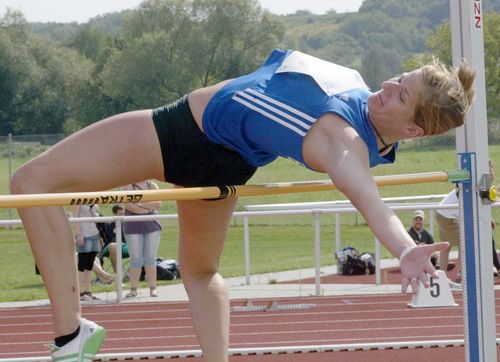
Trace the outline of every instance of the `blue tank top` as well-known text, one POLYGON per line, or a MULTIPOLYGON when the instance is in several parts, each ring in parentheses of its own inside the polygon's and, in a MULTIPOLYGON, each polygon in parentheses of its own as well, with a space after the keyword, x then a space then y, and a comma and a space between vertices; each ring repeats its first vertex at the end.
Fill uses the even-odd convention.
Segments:
POLYGON ((225 146, 236 151, 252 166, 259 167, 271 162, 280 156, 292 159, 308 168, 303 158, 302 151, 303 140, 311 126, 324 114, 330 112, 340 116, 352 126, 368 146, 370 163, 370 168, 378 164, 394 162, 397 143, 389 153, 380 157, 375 134, 368 117, 367 98, 371 94, 358 72, 292 50, 284 51, 276 49, 262 66, 252 73, 232 80, 214 95, 208 104, 203 115, 203 128, 206 135, 211 141, 225 146))

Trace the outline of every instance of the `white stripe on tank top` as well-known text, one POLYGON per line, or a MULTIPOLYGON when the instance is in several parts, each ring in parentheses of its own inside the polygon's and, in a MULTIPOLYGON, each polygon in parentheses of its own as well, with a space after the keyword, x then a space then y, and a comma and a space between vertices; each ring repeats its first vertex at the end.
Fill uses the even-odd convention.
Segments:
POLYGON ((247 89, 237 92, 232 98, 232 99, 248 108, 257 112, 269 119, 289 129, 303 137, 304 137, 316 119, 290 106, 258 92, 252 89, 247 89))

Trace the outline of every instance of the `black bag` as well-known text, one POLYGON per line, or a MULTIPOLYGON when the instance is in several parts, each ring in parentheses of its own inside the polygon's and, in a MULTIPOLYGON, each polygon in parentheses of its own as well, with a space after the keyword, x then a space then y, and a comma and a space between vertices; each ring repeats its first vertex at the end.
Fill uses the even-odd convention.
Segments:
POLYGON ((158 279, 160 279, 160 273, 162 273, 166 276, 164 280, 174 280, 179 279, 181 278, 180 273, 179 263, 175 260, 173 259, 161 260, 161 258, 157 258, 157 271, 158 279), (161 268, 161 272, 160 271, 161 268))
POLYGON ((336 254, 337 262, 337 273, 341 275, 360 275, 371 274, 375 273, 375 260, 372 253, 364 253, 360 255, 359 251, 355 248, 351 246, 345 248, 341 251, 336 254))
POLYGON ((343 264, 342 273, 342 275, 362 275, 369 274, 369 271, 367 274, 367 266, 365 262, 358 257, 354 257, 349 255, 347 255, 345 260, 343 264))
MULTIPOLYGON (((180 274, 179 265, 177 261, 172 259, 163 260, 162 258, 157 258, 156 261, 157 280, 173 280, 180 279, 180 274)), ((140 277, 140 281, 145 281, 145 270, 143 266, 140 277)))
POLYGON ((375 272, 376 267, 375 262, 375 256, 371 253, 366 252, 362 254, 361 254, 359 258, 366 264, 366 268, 368 269, 369 273, 368 272, 365 274, 374 274, 375 272))
POLYGON ((156 265, 157 275, 157 280, 174 280, 175 278, 174 274, 169 270, 163 267, 159 264, 156 265))

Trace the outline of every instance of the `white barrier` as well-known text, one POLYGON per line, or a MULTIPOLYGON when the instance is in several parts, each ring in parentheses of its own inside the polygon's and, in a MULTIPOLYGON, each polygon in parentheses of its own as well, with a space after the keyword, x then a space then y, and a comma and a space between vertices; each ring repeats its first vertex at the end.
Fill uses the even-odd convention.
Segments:
MULTIPOLYGON (((317 296, 321 295, 320 269, 321 265, 320 260, 320 247, 321 243, 320 236, 320 218, 322 214, 336 214, 336 215, 359 212, 353 206, 347 204, 337 208, 328 208, 283 210, 253 211, 234 212, 232 217, 239 218, 243 218, 244 236, 245 264, 245 276, 246 284, 250 285, 250 245, 249 218, 257 216, 276 216, 299 215, 305 215, 309 214, 313 216, 314 228, 314 246, 315 292, 317 296)), ((170 214, 166 215, 123 216, 101 217, 69 218, 70 222, 115 222, 117 227, 115 229, 116 233, 117 252, 117 271, 116 280, 119 281, 123 280, 122 270, 121 245, 122 241, 121 228, 121 224, 126 221, 127 222, 155 220, 177 219, 178 214, 170 214)), ((400 205, 388 205, 389 208, 395 211, 412 211, 418 209, 426 210, 447 209, 453 209, 458 208, 458 204, 440 205, 437 203, 420 203, 416 204, 410 203, 400 205)), ((376 284, 381 285, 380 264, 380 243, 375 238, 376 270, 376 284)), ((21 220, 0 220, 0 226, 22 225, 21 220)), ((119 302, 122 298, 122 283, 117 282, 117 301, 119 302)), ((500 202, 495 202, 491 207, 500 207, 500 202)))

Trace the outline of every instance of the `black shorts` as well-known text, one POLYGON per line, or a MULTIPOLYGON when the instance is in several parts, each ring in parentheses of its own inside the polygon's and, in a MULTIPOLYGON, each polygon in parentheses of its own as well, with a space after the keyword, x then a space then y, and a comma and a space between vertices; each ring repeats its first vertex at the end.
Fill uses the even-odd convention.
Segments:
POLYGON ((158 136, 161 148, 164 167, 164 173, 165 181, 178 185, 187 187, 237 185, 245 184, 255 173, 256 167, 250 165, 236 152, 218 144, 211 142, 199 128, 191 112, 188 101, 188 96, 186 95, 174 103, 154 109, 151 114, 158 136))

